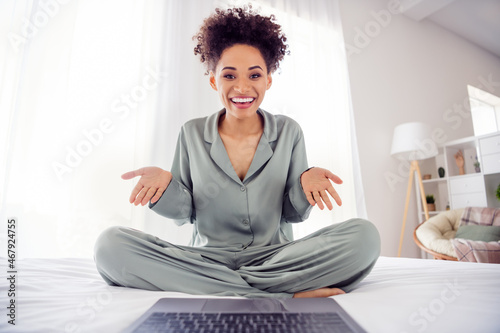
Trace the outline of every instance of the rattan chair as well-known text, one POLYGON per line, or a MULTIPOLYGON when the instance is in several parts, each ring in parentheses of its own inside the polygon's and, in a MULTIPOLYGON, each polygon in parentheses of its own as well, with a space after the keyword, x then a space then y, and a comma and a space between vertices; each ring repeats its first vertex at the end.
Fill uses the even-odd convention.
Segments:
POLYGON ((414 231, 414 241, 421 249, 430 254, 436 259, 441 260, 448 260, 457 261, 457 260, 451 241, 454 237, 459 226, 461 217, 464 209, 457 209, 440 213, 419 224, 414 231))

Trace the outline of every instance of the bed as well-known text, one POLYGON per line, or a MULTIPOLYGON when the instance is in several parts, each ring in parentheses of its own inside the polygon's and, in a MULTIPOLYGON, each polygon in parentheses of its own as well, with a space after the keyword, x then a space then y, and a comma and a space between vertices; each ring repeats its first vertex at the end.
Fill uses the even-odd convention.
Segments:
MULTIPOLYGON (((370 275, 351 293, 333 297, 367 332, 399 333, 408 332, 500 332, 500 265, 420 259, 380 257, 370 275)), ((11 298, 6 296, 11 288, 10 280, 1 278, 2 310, 0 332, 120 332, 137 318, 158 299, 164 297, 197 297, 192 295, 167 292, 157 292, 109 286, 100 278, 91 259, 62 259, 25 259, 17 262, 17 274, 15 284, 15 326, 8 323, 9 318, 6 306, 11 298)), ((2 260, 2 272, 8 272, 7 261, 2 260)))

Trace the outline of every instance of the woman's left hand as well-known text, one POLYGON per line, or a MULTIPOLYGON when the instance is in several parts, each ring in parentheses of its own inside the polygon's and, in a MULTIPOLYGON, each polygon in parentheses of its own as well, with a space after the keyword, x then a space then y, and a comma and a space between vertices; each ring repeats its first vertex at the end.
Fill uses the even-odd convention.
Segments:
POLYGON ((321 210, 324 208, 323 201, 329 210, 333 210, 333 206, 326 192, 328 192, 338 205, 341 206, 342 202, 339 195, 333 187, 331 181, 332 181, 336 184, 342 184, 342 180, 328 170, 315 167, 305 172, 301 176, 301 181, 302 187, 310 204, 314 206, 316 203, 321 210))

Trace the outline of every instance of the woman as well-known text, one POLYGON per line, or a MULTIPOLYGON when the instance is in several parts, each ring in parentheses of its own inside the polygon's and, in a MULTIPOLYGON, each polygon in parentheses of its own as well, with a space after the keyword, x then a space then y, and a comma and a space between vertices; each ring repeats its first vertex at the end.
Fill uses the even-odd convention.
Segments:
POLYGON ((145 289, 173 291, 197 294, 256 297, 328 297, 349 291, 370 272, 379 255, 381 243, 376 229, 369 221, 354 219, 327 227, 300 240, 293 241, 291 223, 305 221, 313 206, 333 208, 329 195, 341 206, 341 200, 331 183, 342 184, 341 179, 327 170, 320 168, 308 168, 303 134, 298 124, 287 116, 270 114, 259 107, 272 83, 272 75, 287 52, 286 38, 272 16, 266 17, 253 13, 251 8, 220 10, 205 20, 197 36, 195 52, 206 65, 211 87, 218 93, 224 109, 210 116, 189 121, 181 128, 171 171, 149 166, 123 174, 122 179, 140 178, 130 197, 130 203, 145 205, 150 202, 149 208, 162 215, 176 220, 177 224, 192 223, 194 228, 190 246, 175 245, 139 231, 122 227, 114 227, 104 231, 96 243, 95 260, 99 272, 108 284, 145 289))

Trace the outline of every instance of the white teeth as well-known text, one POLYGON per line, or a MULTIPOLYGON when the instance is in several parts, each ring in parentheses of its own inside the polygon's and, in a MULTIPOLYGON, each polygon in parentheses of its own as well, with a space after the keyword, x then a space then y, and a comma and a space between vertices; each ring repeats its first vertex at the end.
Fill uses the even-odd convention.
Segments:
POLYGON ((231 99, 233 102, 240 103, 248 103, 253 101, 255 99, 253 98, 233 98, 231 99))

